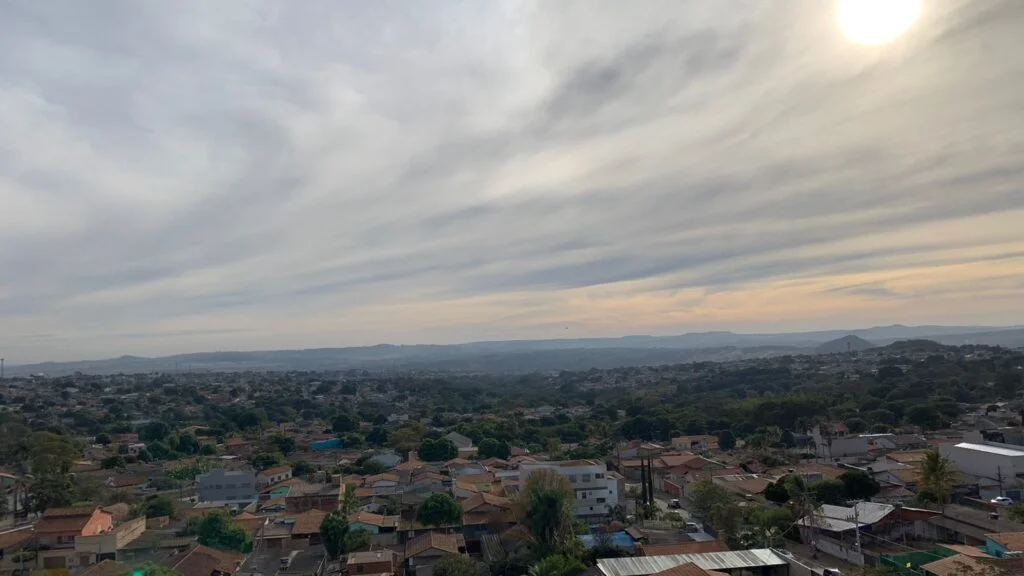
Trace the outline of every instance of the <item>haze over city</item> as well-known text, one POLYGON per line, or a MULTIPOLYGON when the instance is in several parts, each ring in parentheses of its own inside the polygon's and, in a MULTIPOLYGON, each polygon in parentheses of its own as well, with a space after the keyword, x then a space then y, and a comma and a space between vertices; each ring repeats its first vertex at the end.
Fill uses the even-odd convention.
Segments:
POLYGON ((771 332, 900 324, 1024 325, 1024 122, 1024 71, 1020 59, 1024 4, 1013 0, 925 2, 913 25, 885 43, 839 24, 834 3, 817 0, 704 2, 555 2, 303 3, 301 9, 277 2, 4 2, 0 15, 0 355, 15 363, 199 351, 679 333, 706 330, 771 332))

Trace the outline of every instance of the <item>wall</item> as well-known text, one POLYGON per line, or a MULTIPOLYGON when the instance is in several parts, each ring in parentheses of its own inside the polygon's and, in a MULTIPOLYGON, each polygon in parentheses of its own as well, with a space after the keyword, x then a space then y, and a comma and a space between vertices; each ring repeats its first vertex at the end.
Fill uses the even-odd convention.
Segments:
POLYGON ((238 471, 229 471, 222 469, 216 469, 198 477, 199 486, 198 495, 200 502, 215 502, 252 501, 256 500, 256 476, 250 472, 238 471))

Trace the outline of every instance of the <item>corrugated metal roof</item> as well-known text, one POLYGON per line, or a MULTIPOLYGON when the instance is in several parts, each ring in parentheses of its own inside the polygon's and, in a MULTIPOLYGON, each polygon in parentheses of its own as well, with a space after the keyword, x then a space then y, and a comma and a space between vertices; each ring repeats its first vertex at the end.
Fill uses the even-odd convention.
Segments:
POLYGON ((769 549, 755 549, 751 550, 658 556, 598 559, 598 567, 605 576, 644 576, 654 574, 687 563, 693 563, 705 570, 722 570, 784 565, 788 563, 769 549))

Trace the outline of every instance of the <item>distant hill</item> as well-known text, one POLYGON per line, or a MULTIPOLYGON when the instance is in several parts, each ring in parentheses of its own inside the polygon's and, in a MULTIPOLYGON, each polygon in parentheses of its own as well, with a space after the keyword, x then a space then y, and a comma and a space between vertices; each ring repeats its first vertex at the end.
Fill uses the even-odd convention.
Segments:
POLYGON ((935 341, 926 339, 913 339, 911 340, 902 340, 891 343, 883 347, 884 350, 895 352, 942 352, 947 346, 935 341))
POLYGON ((825 343, 815 348, 815 352, 819 354, 830 354, 864 350, 876 347, 873 343, 854 335, 848 335, 825 343))
POLYGON ((523 372, 665 364, 701 361, 725 361, 791 354, 834 353, 903 341, 928 339, 945 345, 978 344, 1024 347, 1024 328, 925 326, 892 325, 865 329, 767 334, 744 334, 725 331, 690 333, 667 336, 632 335, 615 338, 589 338, 479 342, 451 345, 382 345, 359 347, 263 351, 224 351, 195 353, 153 358, 130 356, 100 360, 43 363, 19 366, 8 356, 7 375, 14 376, 41 373, 54 376, 74 373, 122 373, 189 371, 378 370, 442 370, 470 372, 523 372))

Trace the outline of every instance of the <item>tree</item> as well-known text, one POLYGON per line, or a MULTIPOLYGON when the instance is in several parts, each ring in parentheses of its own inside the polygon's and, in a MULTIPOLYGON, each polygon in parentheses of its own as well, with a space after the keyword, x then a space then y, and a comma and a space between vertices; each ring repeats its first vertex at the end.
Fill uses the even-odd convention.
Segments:
POLYGON ((336 559, 340 556, 345 553, 346 538, 349 531, 349 525, 344 515, 339 511, 335 510, 328 514, 322 521, 320 527, 321 537, 326 551, 332 559, 336 559))
POLYGON ((278 452, 265 452, 254 455, 251 463, 256 469, 263 470, 284 464, 284 456, 278 452))
POLYGON ((426 437, 421 443, 417 451, 418 456, 423 460, 429 462, 434 462, 450 460, 454 458, 458 455, 458 449, 452 441, 446 438, 432 439, 426 437))
POLYGON ((462 517, 462 510, 460 505, 450 496, 444 493, 436 493, 427 498, 425 502, 418 508, 416 515, 416 520, 421 524, 428 526, 448 526, 456 524, 460 522, 462 517))
POLYGON ((951 462, 940 453, 937 448, 931 448, 925 452, 924 457, 918 464, 918 470, 921 478, 920 487, 935 496, 940 507, 949 501, 949 496, 956 479, 956 472, 951 462))
POLYGON ((719 448, 724 451, 732 450, 736 445, 736 438, 730 430, 722 430, 717 435, 719 448))
POLYGON ((528 532, 530 544, 538 558, 560 553, 573 555, 580 545, 576 538, 572 503, 576 499, 567 478, 551 470, 541 470, 533 471, 528 477, 516 501, 517 515, 528 532))
POLYGON ((740 531, 742 515, 737 502, 731 493, 709 481, 705 481, 697 484, 694 488, 693 500, 695 504, 695 512, 703 519, 711 524, 719 533, 722 539, 732 548, 739 545, 738 535, 740 531))
POLYGON ((171 431, 170 427, 165 423, 161 421, 151 421, 142 426, 138 431, 139 441, 146 442, 163 441, 170 435, 171 431))
POLYGON ((332 422, 332 430, 336 433, 341 434, 356 431, 359 427, 359 420, 351 414, 343 412, 337 415, 332 422))
POLYGON ((434 576, 487 576, 488 572, 485 566, 481 563, 474 560, 468 556, 460 554, 447 554, 438 560, 433 569, 434 576))
POLYGON ((497 458, 504 460, 509 458, 511 453, 511 448, 507 442, 497 440, 493 438, 485 438, 478 444, 478 456, 480 459, 497 458))
POLYGON ((351 514, 359 510, 361 506, 361 502, 355 493, 357 487, 353 484, 347 484, 344 489, 345 490, 341 504, 341 511, 346 517, 351 514))
POLYGON ((65 474, 46 473, 37 477, 31 488, 31 504, 34 512, 41 513, 50 508, 70 507, 77 498, 76 489, 71 475, 65 474))
POLYGON ((292 473, 294 477, 300 477, 307 476, 316 472, 316 469, 312 465, 305 461, 299 461, 293 465, 292 473))
POLYGON ((844 483, 838 480, 832 479, 825 479, 814 484, 809 487, 811 495, 815 501, 822 504, 839 505, 843 505, 846 499, 844 483))
POLYGON ((106 433, 101 433, 96 436, 94 440, 96 444, 99 444, 105 446, 110 445, 112 442, 110 435, 106 433))
POLYGON ((177 451, 187 455, 193 455, 199 453, 200 449, 200 445, 194 436, 190 434, 183 434, 178 438, 178 442, 176 448, 177 451))
POLYGON ((182 576, 181 573, 162 565, 150 562, 146 562, 129 570, 122 572, 116 576, 182 576))
POLYGON ((529 569, 529 576, 577 576, 585 571, 586 567, 581 561, 574 557, 562 555, 551 555, 541 560, 529 569))
POLYGON ((295 439, 287 436, 280 435, 276 435, 271 438, 270 443, 281 453, 285 456, 287 456, 296 450, 296 443, 295 439))
POLYGON ((125 468, 126 464, 125 458, 121 455, 114 455, 101 460, 101 468, 106 469, 125 468))
POLYGON ((345 537, 345 550, 347 553, 369 550, 373 541, 373 534, 368 530, 360 528, 353 530, 349 530, 345 537))
POLYGON ((158 496, 146 502, 145 511, 146 518, 169 517, 173 518, 175 514, 173 503, 169 498, 162 496, 158 496))
POLYGON ((246 553, 251 550, 252 542, 250 537, 243 526, 233 520, 229 514, 218 510, 208 513, 199 524, 198 531, 198 540, 200 544, 220 549, 246 553))
POLYGON ((199 453, 200 455, 209 456, 216 455, 217 451, 216 446, 211 443, 206 443, 201 446, 199 453))
POLYGON ((384 446, 388 444, 389 436, 388 430, 380 426, 375 426, 365 437, 366 442, 373 446, 384 446))
POLYGON ((850 500, 867 500, 878 494, 881 488, 879 483, 866 472, 858 470, 852 470, 843 473, 839 478, 843 485, 845 497, 850 500))
POLYGON ((850 433, 856 434, 865 433, 868 429, 868 425, 866 421, 860 418, 852 418, 846 421, 846 425, 850 433))
POLYGON ((789 493, 784 484, 783 478, 778 481, 771 484, 766 488, 764 494, 765 498, 772 502, 779 504, 782 504, 789 501, 790 497, 789 493))

